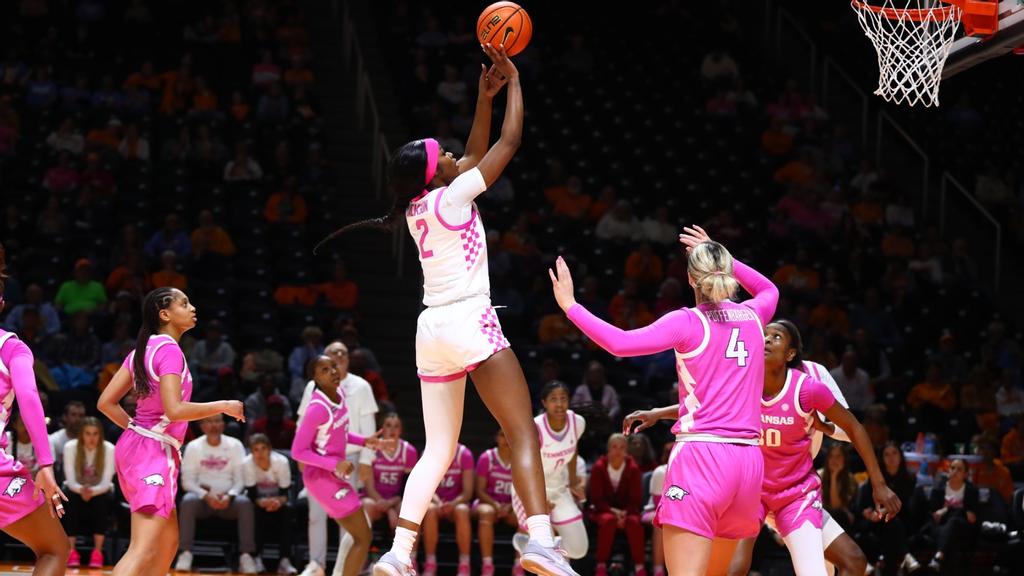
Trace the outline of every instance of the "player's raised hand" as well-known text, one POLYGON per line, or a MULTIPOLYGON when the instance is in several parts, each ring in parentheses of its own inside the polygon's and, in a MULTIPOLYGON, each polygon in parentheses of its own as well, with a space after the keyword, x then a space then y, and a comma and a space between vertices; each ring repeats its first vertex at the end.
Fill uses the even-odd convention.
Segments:
POLYGON ((507 84, 508 78, 497 69, 496 65, 492 64, 489 68, 481 63, 481 73, 479 81, 479 93, 491 99, 507 84))
POLYGON ((504 46, 500 45, 496 47, 489 43, 481 45, 483 50, 493 63, 497 73, 499 73, 504 77, 506 81, 518 76, 518 71, 515 65, 511 61, 508 56, 504 46))
POLYGON ((574 295, 573 281, 568 267, 563 258, 559 256, 556 261, 556 266, 557 274, 549 268, 549 275, 551 279, 553 287, 553 291, 556 301, 562 310, 566 312, 576 303, 574 295))
POLYGON ((704 229, 697 225, 693 225, 692 227, 684 227, 684 232, 679 235, 679 241, 686 246, 686 251, 688 255, 694 247, 703 242, 710 241, 710 237, 704 229))
POLYGON ((623 434, 628 435, 647 429, 657 423, 659 419, 653 410, 637 410, 624 417, 622 430, 623 434))

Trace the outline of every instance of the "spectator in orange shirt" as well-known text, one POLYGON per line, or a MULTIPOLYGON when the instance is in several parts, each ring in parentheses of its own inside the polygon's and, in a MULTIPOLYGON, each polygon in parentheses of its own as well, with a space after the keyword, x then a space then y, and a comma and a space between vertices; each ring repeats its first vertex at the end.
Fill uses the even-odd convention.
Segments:
POLYGON ((1002 440, 1001 453, 1001 461, 1011 470, 1011 475, 1016 482, 1024 481, 1024 416, 1019 416, 1014 427, 1009 430, 1004 436, 1002 440))
POLYGON ((1009 505, 1012 501, 1014 486, 1009 469, 996 459, 999 447, 998 440, 991 436, 980 434, 972 438, 976 453, 982 456, 982 462, 974 469, 974 484, 981 488, 988 488, 994 493, 998 493, 1003 499, 1004 504, 1009 505))
POLYGON ((579 344, 582 335, 558 308, 551 310, 541 318, 538 328, 538 340, 540 344, 556 348, 564 348, 579 344))
POLYGON ((333 308, 350 311, 355 309, 358 303, 359 293, 358 285, 347 277, 347 266, 343 260, 336 260, 334 264, 332 281, 321 284, 316 288, 326 299, 328 304, 333 308))
POLYGON ((218 100, 216 95, 209 87, 203 77, 197 77, 195 81, 195 91, 192 97, 192 101, 191 114, 196 115, 206 116, 213 115, 218 115, 218 100))
POLYGON ((645 326, 653 322, 654 318, 645 304, 638 296, 638 284, 635 279, 627 278, 623 280, 623 289, 613 297, 609 305, 609 317, 614 325, 623 329, 631 329, 645 326))
POLYGON ((773 117, 769 128, 762 134, 761 141, 762 150, 770 156, 785 156, 792 149, 793 139, 792 135, 788 133, 784 130, 784 125, 781 119, 777 117, 773 117))
POLYGON ((597 222, 617 203, 617 196, 615 186, 608 184, 601 188, 601 190, 596 201, 592 203, 587 217, 593 222, 597 222))
POLYGON ((294 177, 289 177, 285 182, 282 189, 269 197, 266 205, 264 214, 267 221, 272 224, 304 224, 307 218, 306 203, 296 188, 296 181, 294 177))
POLYGON ((897 226, 891 229, 884 237, 881 246, 881 253, 887 257, 893 257, 908 260, 914 256, 915 252, 915 246, 913 241, 902 227, 897 226))
POLYGON ((115 294, 122 291, 127 291, 133 294, 144 294, 147 290, 147 277, 141 253, 137 251, 131 251, 124 254, 122 263, 111 271, 105 282, 105 287, 108 293, 115 294))
POLYGON ((97 128, 90 131, 87 135, 86 140, 89 146, 94 149, 98 148, 102 151, 113 150, 117 150, 122 138, 122 123, 115 117, 111 117, 104 128, 97 128))
POLYGON ((846 311, 835 303, 835 289, 830 286, 824 290, 822 300, 811 312, 808 324, 815 329, 824 331, 831 335, 837 335, 845 337, 849 335, 849 320, 846 311))
POLYGON ((187 281, 186 277, 177 271, 177 256, 175 252, 171 250, 165 250, 161 256, 161 269, 153 273, 150 277, 150 282, 151 288, 168 287, 173 287, 183 292, 187 289, 187 281))
POLYGON ((127 78, 124 84, 125 87, 132 86, 144 89, 154 94, 160 90, 161 84, 161 78, 154 73, 154 64, 150 61, 145 61, 139 71, 132 74, 127 78))
POLYGON ((284 83, 290 87, 301 86, 310 87, 314 81, 314 76, 311 70, 305 64, 303 60, 300 56, 293 56, 291 62, 291 67, 286 70, 284 74, 284 83))
POLYGON ((869 188, 851 208, 851 213, 858 224, 862 226, 871 227, 879 226, 883 223, 885 216, 885 209, 877 200, 873 191, 869 188))
POLYGON ((357 348, 349 351, 350 357, 349 372, 350 372, 365 379, 371 386, 374 396, 378 403, 389 400, 389 394, 387 385, 380 373, 374 370, 369 367, 369 359, 365 350, 357 348))
POLYGON ((514 225, 503 234, 501 245, 503 250, 512 254, 521 255, 525 254, 525 248, 529 234, 529 214, 524 211, 518 216, 514 225))
POLYGON ((809 255, 805 249, 800 249, 797 253, 794 263, 784 265, 777 270, 773 276, 773 281, 780 289, 800 292, 814 292, 818 290, 820 282, 819 273, 809 266, 809 255))
POLYGON ((575 176, 571 176, 566 183, 566 193, 558 195, 554 203, 554 214, 564 216, 576 220, 581 219, 588 211, 593 201, 591 197, 583 192, 583 188, 581 179, 575 176))
POLYGON ((654 253, 649 242, 644 242, 626 259, 624 277, 635 279, 642 289, 655 286, 664 278, 664 268, 661 258, 654 253))
POLYGON ((818 175, 814 153, 811 149, 806 148, 801 151, 799 158, 793 160, 787 163, 774 172, 773 179, 780 184, 795 184, 798 186, 806 186, 812 183, 818 175))
POLYGON ((212 210, 202 210, 198 216, 199 226, 191 234, 192 249, 196 258, 200 258, 207 252, 223 256, 231 256, 235 254, 236 249, 230 236, 224 229, 216 223, 212 210))
POLYGON ((248 118, 251 111, 250 105, 246 102, 242 93, 236 90, 232 94, 232 99, 230 109, 231 116, 238 122, 244 122, 248 118))
POLYGON ((941 429, 943 424, 954 411, 956 407, 956 393, 948 382, 943 381, 941 367, 938 362, 930 361, 927 370, 925 380, 915 385, 910 391, 907 397, 907 403, 917 416, 925 429, 941 429))

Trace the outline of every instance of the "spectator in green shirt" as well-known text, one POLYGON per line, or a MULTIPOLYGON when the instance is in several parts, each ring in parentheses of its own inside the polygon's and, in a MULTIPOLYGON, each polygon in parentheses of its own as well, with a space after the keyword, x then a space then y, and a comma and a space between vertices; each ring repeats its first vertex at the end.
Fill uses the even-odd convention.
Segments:
POLYGON ((72 315, 82 311, 90 313, 97 309, 107 301, 105 290, 101 283, 92 279, 92 266, 89 260, 83 258, 77 261, 74 268, 74 279, 65 282, 60 286, 54 301, 56 308, 68 315, 72 315))

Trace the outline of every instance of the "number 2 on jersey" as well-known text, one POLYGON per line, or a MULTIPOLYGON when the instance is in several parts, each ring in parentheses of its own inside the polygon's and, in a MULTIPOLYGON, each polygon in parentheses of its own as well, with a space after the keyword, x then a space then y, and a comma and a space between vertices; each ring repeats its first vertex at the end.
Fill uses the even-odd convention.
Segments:
POLYGON ((433 256, 433 251, 425 249, 424 245, 429 229, 425 219, 420 219, 416 221, 416 226, 417 230, 423 229, 420 235, 418 244, 421 258, 424 259, 429 258, 433 256))
POLYGON ((739 328, 733 328, 731 332, 729 343, 725 354, 726 358, 733 358, 737 359, 738 366, 745 367, 747 363, 747 359, 749 355, 742 340, 739 340, 739 328))

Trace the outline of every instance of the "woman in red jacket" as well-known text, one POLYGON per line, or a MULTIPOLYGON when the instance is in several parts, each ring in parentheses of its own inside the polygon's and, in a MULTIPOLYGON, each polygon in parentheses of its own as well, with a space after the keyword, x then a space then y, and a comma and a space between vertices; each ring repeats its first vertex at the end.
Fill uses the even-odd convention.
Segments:
POLYGON ((642 474, 638 466, 627 453, 627 438, 622 434, 616 433, 609 437, 606 455, 601 457, 593 466, 590 478, 590 519, 598 526, 598 543, 596 555, 597 564, 595 576, 607 576, 607 562, 611 554, 616 532, 621 530, 626 533, 637 576, 646 576, 644 561, 644 532, 641 522, 642 496, 642 474))

